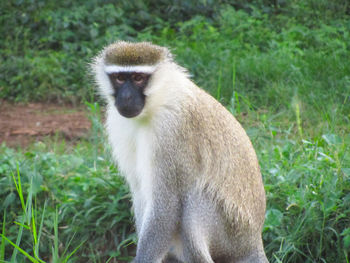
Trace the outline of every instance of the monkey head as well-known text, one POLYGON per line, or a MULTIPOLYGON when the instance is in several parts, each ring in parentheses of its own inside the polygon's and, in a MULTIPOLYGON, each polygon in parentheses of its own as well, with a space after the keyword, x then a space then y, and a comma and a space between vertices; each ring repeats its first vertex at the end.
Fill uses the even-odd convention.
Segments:
POLYGON ((148 42, 134 43, 119 41, 108 46, 97 56, 93 64, 97 73, 97 81, 103 89, 102 93, 108 100, 112 100, 118 111, 123 117, 130 118, 138 116, 142 111, 145 105, 147 87, 151 77, 161 63, 167 61, 171 60, 171 55, 167 48, 154 45, 148 42))

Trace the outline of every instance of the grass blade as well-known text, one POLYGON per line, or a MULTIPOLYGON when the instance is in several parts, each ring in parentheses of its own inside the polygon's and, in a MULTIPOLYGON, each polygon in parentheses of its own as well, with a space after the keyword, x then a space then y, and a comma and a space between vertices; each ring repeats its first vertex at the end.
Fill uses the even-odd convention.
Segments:
POLYGON ((58 222, 58 215, 57 206, 56 209, 54 220, 54 242, 53 255, 53 262, 57 263, 59 258, 58 253, 58 222))
POLYGON ((24 255, 30 260, 35 263, 39 263, 39 261, 34 258, 35 257, 30 256, 27 252, 22 249, 17 245, 7 238, 2 234, 1 235, 3 239, 4 239, 8 242, 14 247, 15 247, 15 249, 19 251, 24 255))
POLYGON ((14 225, 15 224, 19 226, 23 227, 28 230, 30 230, 30 227, 26 225, 16 221, 14 221, 14 225))
POLYGON ((222 79, 222 72, 221 68, 219 72, 218 83, 217 90, 216 99, 219 100, 221 99, 221 95, 222 79))
POLYGON ((16 258, 18 250, 19 245, 22 237, 23 231, 26 215, 27 208, 28 206, 28 202, 25 204, 22 191, 19 167, 17 163, 17 175, 18 179, 16 181, 16 179, 13 173, 12 174, 13 179, 21 202, 23 213, 21 220, 21 222, 16 222, 20 227, 17 236, 16 243, 14 247, 15 248, 12 254, 11 258, 11 262, 14 263, 16 262, 16 258))
POLYGON ((20 198, 21 204, 23 211, 25 211, 25 204, 24 200, 23 195, 21 184, 19 168, 18 163, 17 165, 17 179, 18 177, 17 181, 13 172, 12 174, 13 180, 14 181, 17 192, 18 193, 20 198), (18 184, 17 182, 18 179, 18 184))
MULTIPOLYGON (((4 261, 5 259, 5 240, 6 239, 2 238, 0 248, 0 261, 4 261)), ((5 235, 5 231, 6 217, 6 209, 4 213, 3 224, 2 231, 2 235, 5 235)))
POLYGON ((74 238, 76 234, 75 232, 72 237, 71 237, 66 245, 65 244, 66 247, 62 254, 64 256, 67 252, 68 248, 69 250, 70 245, 74 238))
POLYGON ((241 112, 240 101, 238 95, 238 94, 235 90, 234 94, 236 103, 236 110, 237 114, 240 114, 241 112))
POLYGON ((34 241, 34 245, 38 244, 37 243, 37 237, 36 226, 35 221, 34 210, 32 207, 32 233, 34 241))
POLYGON ((46 209, 47 201, 45 200, 42 214, 39 228, 38 236, 37 240, 37 244, 36 244, 34 249, 34 253, 35 259, 36 257, 39 261, 40 260, 39 255, 39 249, 40 241, 42 230, 44 219, 44 217, 46 209))
POLYGON ((66 263, 72 255, 74 255, 76 252, 86 241, 81 242, 68 256, 67 254, 67 256, 64 260, 63 262, 66 263))

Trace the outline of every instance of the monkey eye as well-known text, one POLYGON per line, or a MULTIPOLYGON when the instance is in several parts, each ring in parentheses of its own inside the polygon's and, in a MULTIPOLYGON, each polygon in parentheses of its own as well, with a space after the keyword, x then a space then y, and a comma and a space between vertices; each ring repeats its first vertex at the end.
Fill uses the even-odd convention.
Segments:
POLYGON ((134 83, 139 85, 144 83, 144 80, 145 82, 147 76, 145 74, 139 73, 135 73, 137 74, 132 74, 132 79, 134 83))
POLYGON ((111 76, 113 80, 114 80, 119 84, 123 84, 126 80, 126 78, 124 74, 117 73, 113 73, 111 76))

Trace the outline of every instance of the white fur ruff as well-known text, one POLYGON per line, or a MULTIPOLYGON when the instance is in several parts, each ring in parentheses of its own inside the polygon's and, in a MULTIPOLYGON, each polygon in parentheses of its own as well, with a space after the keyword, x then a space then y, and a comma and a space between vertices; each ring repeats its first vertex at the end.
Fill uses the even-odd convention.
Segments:
POLYGON ((113 156, 117 163, 122 175, 126 178, 131 190, 135 215, 137 230, 141 233, 144 223, 146 222, 153 205, 153 185, 155 178, 154 150, 157 146, 157 141, 155 130, 162 128, 167 129, 167 122, 174 122, 168 118, 176 118, 176 112, 181 112, 181 101, 186 97, 191 97, 191 99, 195 99, 189 87, 193 85, 184 69, 171 62, 164 62, 155 66, 132 66, 106 65, 103 60, 103 56, 98 56, 95 60, 92 66, 95 74, 95 79, 99 89, 100 94, 104 97, 107 103, 107 109, 106 128, 109 141, 112 147, 113 156), (133 118, 126 118, 120 115, 115 105, 115 99, 113 96, 113 88, 107 75, 114 72, 137 72, 148 73, 153 72, 145 91, 146 101, 145 107, 139 115, 133 118))

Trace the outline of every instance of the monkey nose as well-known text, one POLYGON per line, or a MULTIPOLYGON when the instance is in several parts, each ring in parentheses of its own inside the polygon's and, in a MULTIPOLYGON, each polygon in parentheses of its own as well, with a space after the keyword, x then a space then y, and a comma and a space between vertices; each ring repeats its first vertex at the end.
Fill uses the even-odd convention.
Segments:
POLYGON ((122 90, 121 91, 119 95, 120 99, 125 103, 130 103, 132 99, 134 94, 133 90, 129 88, 126 88, 122 90))
POLYGON ((130 103, 130 102, 132 98, 132 94, 130 93, 127 93, 123 94, 120 98, 123 102, 127 104, 130 103))

